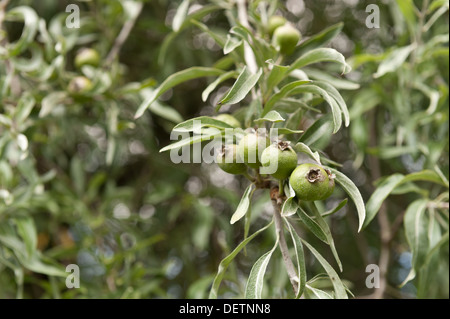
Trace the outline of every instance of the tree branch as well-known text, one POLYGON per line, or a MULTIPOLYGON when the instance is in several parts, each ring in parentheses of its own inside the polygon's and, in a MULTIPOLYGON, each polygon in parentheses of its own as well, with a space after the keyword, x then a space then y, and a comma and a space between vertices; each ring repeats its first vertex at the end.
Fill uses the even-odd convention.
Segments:
POLYGON ((295 294, 298 292, 298 287, 299 279, 297 274, 293 263, 291 259, 284 234, 284 225, 283 221, 281 217, 281 205, 279 199, 278 187, 273 187, 271 190, 271 195, 272 203, 274 210, 274 214, 275 224, 277 235, 279 239, 279 247, 282 255, 283 261, 289 277, 292 286, 295 294))
MULTIPOLYGON (((380 227, 380 254, 378 264, 380 271, 380 287, 374 291, 371 298, 378 299, 383 298, 387 285, 387 277, 386 275, 388 270, 390 258, 390 244, 392 237, 391 227, 387 212, 387 208, 385 203, 383 203, 377 215, 377 220, 380 227)), ((381 171, 379 159, 375 156, 369 154, 369 163, 372 174, 372 180, 375 181, 381 177, 381 171)), ((377 144, 376 109, 371 112, 370 146, 375 147, 377 144)))
POLYGON ((137 11, 133 17, 125 22, 119 34, 115 40, 114 44, 112 48, 108 54, 105 60, 104 65, 107 66, 111 64, 117 56, 130 33, 133 28, 136 21, 142 9, 143 5, 143 3, 139 2, 136 3, 137 9, 137 11))

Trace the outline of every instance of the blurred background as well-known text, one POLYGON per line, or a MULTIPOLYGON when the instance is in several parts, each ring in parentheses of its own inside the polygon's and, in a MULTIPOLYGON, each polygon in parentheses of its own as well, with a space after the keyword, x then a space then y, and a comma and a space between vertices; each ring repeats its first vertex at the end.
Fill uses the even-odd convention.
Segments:
MULTIPOLYGON (((115 0, 111 1, 3 0, 1 8, 0 98, 0 298, 206 298, 220 261, 243 239, 243 225, 228 223, 248 182, 220 171, 215 164, 172 164, 168 153, 159 153, 160 149, 170 143, 170 131, 177 122, 197 116, 214 114, 214 105, 232 83, 228 82, 205 102, 200 99, 208 79, 188 81, 165 93, 155 107, 134 121, 134 114, 148 91, 173 73, 191 66, 210 66, 219 64, 224 53, 209 35, 194 25, 188 25, 174 33, 171 23, 181 1, 157 0, 139 2, 115 0), (77 52, 84 47, 94 48, 100 55, 100 66, 79 70, 74 61, 77 52), (67 264, 80 265, 81 284, 79 289, 67 289, 62 274, 67 264), (69 89, 74 78, 82 75, 92 79, 93 90, 88 94, 75 94, 69 89), (66 29, 67 6, 73 3, 80 7, 80 29, 66 29), (117 53, 113 49, 120 34, 126 36, 117 53), (6 60, 6 51, 15 49, 19 53, 6 60), (12 14, 7 12, 22 6, 28 8, 12 14)), ((374 189, 374 180, 398 172, 404 174, 439 166, 444 176, 448 176, 448 10, 419 39, 413 28, 419 21, 398 1, 373 1, 380 8, 380 28, 365 28, 367 1, 314 1, 290 0, 279 2, 279 13, 295 24, 305 38, 339 23, 343 23, 342 32, 327 45, 346 55, 354 70, 346 77, 355 86, 339 88, 350 109, 352 125, 332 136, 325 134, 314 142, 334 161, 342 164, 341 170, 355 182, 367 202, 374 189), (408 45, 417 40, 424 48, 416 63, 410 60, 404 71, 374 79, 379 63, 396 48, 408 45), (432 94, 435 102, 431 115, 413 116, 428 109, 432 94), (421 81, 410 84, 408 72, 421 81)), ((366 264, 377 263, 380 253, 380 227, 375 221, 363 232, 357 233, 358 222, 354 206, 350 204, 328 220, 344 267, 341 277, 357 298, 374 293, 365 286, 366 264)), ((443 245, 428 277, 429 287, 418 293, 419 282, 413 281, 398 289, 411 269, 411 254, 400 223, 396 229, 397 235, 392 243, 385 298, 449 298, 448 241, 443 245)), ((220 298, 242 298, 247 276, 254 261, 273 245, 273 234, 267 233, 253 241, 230 267, 222 284, 220 298)), ((442 193, 442 185, 418 184, 393 196, 385 206, 394 225, 411 201, 425 192, 433 198, 442 193)), ((279 257, 269 266, 265 294, 274 298, 286 298, 289 281, 279 257)), ((272 209, 268 194, 260 191, 252 208, 253 227, 265 225, 272 217, 272 209)), ((226 34, 230 27, 225 11, 212 9, 200 18, 212 31, 226 34)), ((189 13, 227 1, 191 1, 189 13)), ((311 258, 307 262, 309 277, 322 271, 319 264, 311 258)), ((334 205, 346 196, 338 189, 328 205, 334 205)), ((439 215, 448 232, 448 206, 439 215)), ((431 1, 411 1, 415 8, 429 7, 431 1)), ((319 247, 326 247, 311 235, 310 241, 319 247)), ((446 2, 440 0, 432 14, 446 2)), ((332 261, 331 251, 323 254, 332 261)), ((233 113, 234 108, 222 108, 233 113)))

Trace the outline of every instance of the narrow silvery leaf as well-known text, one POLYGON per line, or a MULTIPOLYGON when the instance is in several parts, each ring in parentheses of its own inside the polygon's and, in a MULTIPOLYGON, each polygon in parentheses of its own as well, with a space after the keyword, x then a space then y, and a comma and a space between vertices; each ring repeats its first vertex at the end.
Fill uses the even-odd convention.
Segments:
POLYGON ((273 221, 272 221, 267 225, 260 229, 244 240, 226 257, 220 262, 219 266, 218 271, 214 279, 212 287, 209 295, 209 299, 216 299, 218 295, 218 291, 226 270, 230 264, 241 250, 253 239, 272 225, 273 221))
POLYGON ((205 102, 208 98, 211 92, 215 90, 218 85, 227 80, 238 75, 236 71, 230 71, 221 75, 214 81, 210 84, 208 86, 202 93, 202 101, 205 102))
POLYGON ((286 66, 283 66, 275 64, 273 60, 269 60, 265 62, 269 64, 270 64, 272 68, 267 78, 266 85, 266 95, 270 95, 274 87, 276 87, 285 76, 290 67, 286 66))
POLYGON ((346 289, 341 280, 336 272, 326 260, 322 256, 317 250, 304 240, 302 239, 303 244, 307 247, 316 258, 323 267, 327 273, 333 285, 335 294, 337 299, 348 299, 348 295, 347 294, 346 289))
POLYGON ((245 98, 250 91, 257 83, 262 73, 262 69, 259 69, 257 73, 253 74, 245 67, 244 67, 236 81, 232 87, 226 95, 218 104, 217 111, 223 104, 235 104, 239 102, 245 98))
POLYGON ((250 273, 247 283, 245 291, 245 299, 262 299, 262 292, 264 281, 264 277, 267 267, 272 255, 276 248, 278 244, 278 239, 273 248, 258 259, 253 266, 250 273))
POLYGON ((206 116, 202 116, 194 118, 185 121, 176 125, 173 129, 173 131, 184 132, 191 132, 198 128, 195 126, 197 125, 199 129, 205 127, 214 127, 220 129, 233 128, 233 127, 226 123, 222 121, 206 116))
POLYGON ((299 280, 299 285, 296 297, 297 299, 301 297, 304 291, 306 284, 307 278, 305 260, 303 247, 301 239, 291 224, 287 221, 286 221, 294 246, 296 255, 297 263, 297 269, 299 280))
POLYGON ((355 205, 358 213, 359 222, 358 233, 362 228, 366 218, 366 209, 363 198, 362 198, 361 194, 356 186, 347 176, 340 172, 332 168, 326 167, 336 176, 335 180, 351 198, 355 205))
POLYGON ((315 288, 312 287, 308 285, 306 285, 306 289, 312 293, 318 298, 316 299, 334 299, 333 296, 326 292, 322 290, 315 288))
POLYGON ((312 151, 306 144, 299 142, 293 147, 295 151, 304 153, 311 157, 313 159, 319 164, 321 164, 320 159, 318 152, 312 152, 312 151))
POLYGON ((19 6, 14 8, 7 12, 6 16, 6 20, 20 20, 24 22, 24 25, 22 33, 19 39, 15 42, 8 45, 8 52, 9 56, 15 56, 19 54, 25 50, 32 42, 35 36, 38 29, 39 21, 38 15, 36 13, 33 9, 27 6, 19 6))
POLYGON ((26 247, 26 252, 29 259, 36 253, 37 245, 37 232, 36 227, 34 221, 31 217, 19 217, 14 219, 19 234, 22 238, 24 242, 26 247))
POLYGON ((263 117, 255 120, 255 122, 262 121, 266 121, 275 123, 278 122, 282 122, 286 120, 276 111, 273 111, 273 110, 269 112, 263 117))
POLYGON ((179 31, 181 26, 186 18, 189 7, 189 0, 184 0, 179 6, 174 17, 172 24, 172 28, 175 32, 179 31))
POLYGON ((366 227, 376 215, 383 202, 400 182, 403 179, 404 175, 400 174, 395 174, 390 176, 380 184, 377 188, 372 194, 367 203, 366 207, 367 211, 367 215, 365 220, 364 227, 366 227))
POLYGON ((338 23, 327 28, 318 33, 313 35, 300 44, 296 50, 296 51, 305 52, 324 46, 336 37, 341 31, 344 25, 343 21, 338 23))
MULTIPOLYGON (((287 216, 291 216, 295 214, 298 208, 298 204, 294 199, 294 197, 290 197, 286 199, 286 200, 283 204, 281 211, 281 215, 287 217, 287 216)), ((290 184, 289 187, 291 187, 290 184)))
POLYGON ((304 211, 302 207, 299 206, 297 212, 301 220, 306 227, 318 238, 323 241, 323 242, 328 244, 328 239, 326 234, 324 231, 317 222, 313 219, 304 211))
POLYGON ((351 71, 351 67, 347 64, 343 55, 334 49, 328 48, 319 48, 307 52, 295 61, 290 67, 290 71, 304 67, 304 66, 320 62, 328 61, 333 62, 337 62, 343 66, 343 74, 347 73, 351 71))
POLYGON ((316 69, 305 69, 305 71, 309 78, 311 78, 315 80, 325 81, 333 85, 336 89, 349 90, 356 90, 360 88, 360 84, 342 78, 338 78, 333 76, 326 72, 320 71, 316 69))
POLYGON ((272 110, 276 103, 285 97, 288 96, 291 91, 299 86, 307 84, 311 82, 312 81, 306 80, 298 80, 300 81, 295 81, 284 86, 280 89, 280 91, 270 97, 270 99, 265 103, 264 108, 262 115, 263 116, 272 110))
POLYGON ((289 93, 292 95, 303 93, 311 93, 316 94, 322 97, 328 104, 330 106, 333 118, 333 126, 334 124, 333 134, 337 132, 340 128, 342 124, 342 111, 338 103, 333 97, 329 95, 327 91, 316 85, 311 84, 302 86, 294 89, 289 93))
POLYGON ((349 113, 348 108, 345 101, 342 97, 338 90, 332 85, 327 82, 323 81, 314 81, 313 83, 326 91, 337 103, 341 110, 344 117, 344 122, 346 127, 348 127, 350 122, 350 117, 349 113))
POLYGON ((374 78, 379 78, 387 73, 392 72, 396 70, 405 62, 409 55, 415 47, 413 44, 407 46, 395 49, 381 62, 376 73, 374 74, 374 78))
POLYGON ((66 92, 60 91, 58 92, 52 92, 50 93, 42 99, 41 105, 41 109, 39 113, 39 117, 44 117, 51 113, 57 106, 62 105, 66 97, 67 97, 66 92))
POLYGON ((243 217, 244 217, 248 210, 250 203, 250 195, 252 194, 252 190, 254 186, 254 184, 250 184, 245 191, 237 208, 230 221, 231 224, 233 224, 239 220, 243 217))
POLYGON ((341 262, 335 246, 334 240, 331 233, 329 226, 320 213, 314 203, 313 202, 310 206, 315 216, 315 220, 326 236, 327 240, 328 245, 329 244, 333 254, 341 272, 343 271, 342 263, 341 262))
POLYGON ((242 45, 242 40, 239 40, 233 37, 228 34, 227 36, 227 40, 224 46, 223 51, 226 56, 228 54, 241 45, 242 45))
POLYGON ((161 149, 159 152, 162 152, 183 147, 184 146, 202 142, 204 141, 208 141, 216 137, 218 137, 222 135, 221 131, 217 129, 213 128, 209 129, 206 128, 202 130, 202 134, 180 140, 161 149))
POLYGON ((193 67, 178 72, 173 74, 166 79, 158 88, 153 91, 151 95, 147 97, 144 101, 139 107, 135 115, 135 119, 136 119, 142 116, 147 108, 159 97, 168 90, 177 85, 186 81, 202 77, 211 76, 218 76, 225 72, 219 69, 203 67, 193 67))
POLYGON ((427 199, 419 199, 410 204, 407 209, 404 218, 404 226, 406 238, 411 250, 412 256, 412 268, 410 273, 402 284, 403 285, 408 281, 413 279, 415 275, 425 261, 425 258, 429 248, 427 234, 427 219, 425 213, 427 203, 427 199))

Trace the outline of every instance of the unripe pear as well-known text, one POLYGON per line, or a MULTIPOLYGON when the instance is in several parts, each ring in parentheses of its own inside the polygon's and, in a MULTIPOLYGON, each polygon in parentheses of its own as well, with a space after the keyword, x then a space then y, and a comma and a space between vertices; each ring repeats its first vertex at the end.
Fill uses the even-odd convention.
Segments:
POLYGON ((237 146, 234 144, 230 144, 225 146, 224 146, 217 156, 216 161, 219 167, 224 171, 231 174, 242 174, 247 171, 247 167, 243 162, 239 163, 237 152, 237 146))
POLYGON ((289 23, 286 24, 277 28, 274 32, 273 37, 273 41, 276 47, 279 48, 280 53, 287 55, 291 54, 294 50, 298 43, 301 38, 301 33, 289 23))
POLYGON ((94 49, 90 48, 82 48, 77 54, 75 58, 75 65, 78 69, 85 65, 89 65, 95 67, 99 66, 100 60, 100 56, 98 52, 94 49))
POLYGON ((274 173, 270 173, 273 177, 279 180, 283 180, 289 177, 292 172, 297 166, 297 155, 295 151, 290 147, 288 142, 281 141, 266 148, 262 153, 261 158, 261 162, 262 166, 271 169, 275 169, 274 173))
POLYGON ((242 138, 239 142, 238 147, 238 154, 245 164, 252 168, 259 168, 261 165, 260 161, 261 155, 263 151, 270 143, 270 139, 264 134, 253 133, 249 133, 242 138))
POLYGON ((283 26, 287 21, 283 16, 276 15, 269 17, 268 26, 268 31, 271 38, 275 30, 279 27, 283 26))
POLYGON ((329 197, 333 193, 335 185, 334 177, 328 169, 325 169, 318 164, 305 163, 298 166, 292 173, 289 181, 291 186, 295 192, 299 200, 310 201, 323 200, 329 197))

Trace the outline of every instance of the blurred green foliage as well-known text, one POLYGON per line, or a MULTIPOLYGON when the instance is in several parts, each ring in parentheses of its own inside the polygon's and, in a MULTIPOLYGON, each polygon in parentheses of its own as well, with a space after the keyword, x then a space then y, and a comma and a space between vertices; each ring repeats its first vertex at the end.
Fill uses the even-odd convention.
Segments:
MULTIPOLYGON (((66 8, 73 1, 41 1, 13 0, 0 2, 0 30, 0 298, 207 298, 220 261, 243 240, 243 225, 230 225, 229 221, 246 186, 245 181, 220 172, 214 164, 174 164, 158 150, 170 143, 170 131, 176 123, 196 116, 214 114, 214 102, 226 92, 218 90, 205 102, 200 98, 209 81, 202 79, 186 82, 167 92, 140 119, 134 120, 135 112, 152 88, 175 72, 193 66, 227 66, 221 48, 198 26, 187 24, 174 33, 172 21, 181 1, 157 0, 142 3, 131 1, 79 1, 81 24, 79 29, 65 28, 66 8), (96 48, 101 58, 99 67, 75 67, 74 60, 78 50, 85 47, 96 48), (81 270, 81 289, 67 289, 65 285, 65 265, 77 263, 81 270), (67 90, 70 82, 76 76, 86 76, 93 84, 92 90, 75 95, 67 90), (113 48, 128 25, 130 31, 115 56, 113 48)), ((342 93, 350 109, 351 125, 332 136, 330 128, 312 112, 300 122, 309 145, 324 151, 359 188, 366 202, 385 202, 381 208, 390 224, 389 260, 384 298, 449 298, 448 259, 448 176, 449 172, 448 143, 448 1, 379 1, 380 29, 365 28, 366 3, 355 1, 280 1, 276 9, 301 30, 304 39, 342 21, 342 30, 328 45, 345 55, 354 71, 333 83, 342 93), (424 170, 432 171, 429 177, 394 185, 389 197, 374 191, 394 174, 407 175, 424 170), (410 222, 403 223, 403 215, 414 220, 421 203, 425 206, 417 221, 426 226, 415 235, 422 245, 414 245, 408 236, 410 222), (416 278, 399 288, 411 270, 415 268, 416 278), (419 262, 412 257, 411 251, 419 255, 419 262)), ((341 278, 357 297, 373 293, 365 284, 367 263, 378 263, 383 246, 379 239, 383 230, 377 208, 371 224, 357 234, 358 221, 353 206, 349 205, 328 219, 344 268, 341 278)), ((253 262, 272 247, 275 234, 267 232, 250 243, 229 267, 221 291, 224 298, 242 297, 253 262)), ((263 295, 278 298, 290 297, 289 282, 281 258, 272 258, 263 295)), ((252 228, 262 228, 271 218, 271 206, 266 191, 254 195, 252 228)), ((213 31, 224 36, 229 30, 227 12, 210 10, 198 18, 213 31)), ((190 1, 191 10, 219 6, 230 7, 229 1, 190 1)), ((308 254, 308 278, 324 271, 308 254)), ((338 192, 321 210, 333 208, 346 195, 338 192)), ((330 74, 310 70, 313 79, 329 79, 330 74)), ((323 243, 305 232, 309 242, 319 248, 323 243)), ((316 289, 330 284, 319 276, 315 281, 316 289)), ((340 75, 337 66, 332 75, 340 75)), ((332 253, 323 254, 332 261, 332 253)))

